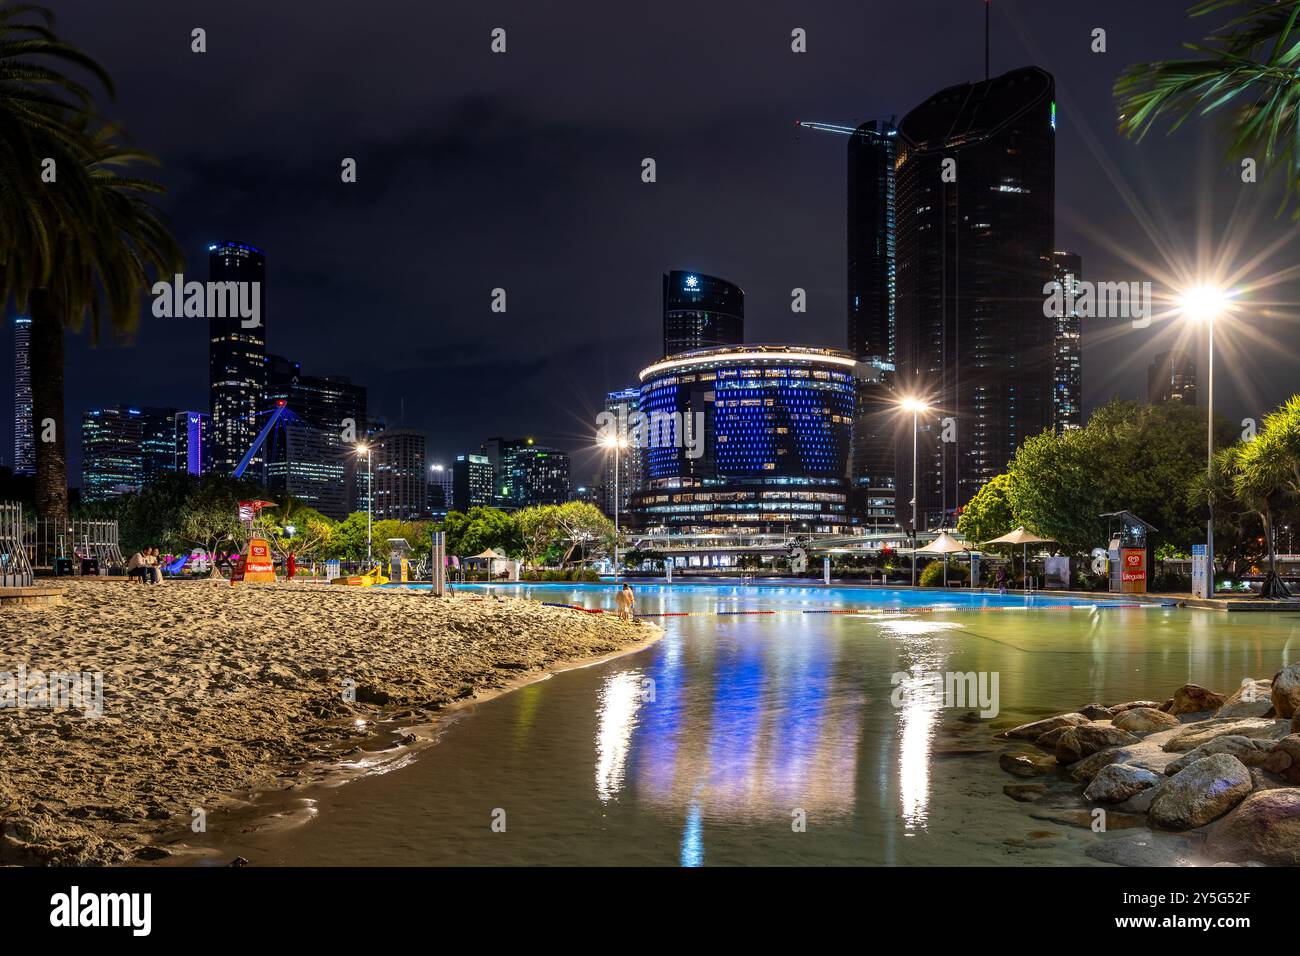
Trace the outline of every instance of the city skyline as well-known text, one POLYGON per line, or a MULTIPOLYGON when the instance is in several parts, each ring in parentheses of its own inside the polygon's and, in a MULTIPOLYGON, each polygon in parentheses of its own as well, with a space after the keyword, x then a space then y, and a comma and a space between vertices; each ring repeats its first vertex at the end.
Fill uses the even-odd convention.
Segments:
MULTIPOLYGON (((151 32, 128 36, 92 12, 69 27, 95 36, 122 89, 121 108, 133 135, 159 152, 171 191, 163 201, 197 275, 207 246, 231 237, 254 243, 270 258, 275 309, 267 313, 267 352, 290 355, 317 373, 347 376, 371 389, 373 417, 428 433, 431 459, 446 463, 501 431, 535 435, 540 442, 581 452, 607 392, 627 387, 658 349, 661 274, 677 268, 724 276, 747 292, 746 339, 842 348, 847 313, 843 224, 845 161, 842 139, 797 131, 791 120, 809 116, 847 122, 904 114, 942 87, 982 76, 982 43, 929 30, 940 6, 922 3, 890 20, 901 39, 928 37, 937 55, 926 68, 880 49, 879 83, 867 90, 845 72, 844 39, 818 16, 805 17, 812 44, 804 61, 750 25, 734 24, 738 64, 774 61, 775 78, 752 95, 681 88, 650 90, 619 69, 620 88, 650 108, 642 129, 584 127, 573 118, 608 95, 580 84, 581 70, 557 77, 557 96, 510 99, 486 73, 481 115, 467 112, 476 95, 428 104, 451 132, 430 140, 424 123, 399 123, 393 131, 363 126, 330 148, 340 156, 358 154, 358 183, 339 185, 335 164, 313 170, 297 148, 281 167, 262 151, 275 139, 262 117, 228 114, 219 99, 169 130, 180 145, 159 135, 156 113, 178 94, 141 86, 145 72, 131 58, 181 21, 161 6, 151 32), (513 159, 501 152, 519 115, 558 131, 568 166, 535 156, 532 133, 513 159), (615 242, 596 238, 578 182, 600 172, 595 193, 610 205, 615 242), (226 120, 232 135, 200 161, 183 143, 209 119, 226 120), (398 246, 427 249, 437 266, 414 278, 394 266, 398 246), (506 414, 468 398, 484 375, 497 382, 506 414), (493 195, 520 208, 509 220, 480 215, 493 195), (356 227, 364 208, 393 226, 381 236, 356 227), (702 142, 692 132, 731 110, 738 116, 702 142), (638 163, 645 154, 658 158, 658 182, 641 183, 638 163), (462 150, 492 159, 478 175, 456 158, 462 150), (490 312, 491 291, 502 286, 510 296, 505 316, 490 312), (557 219, 532 214, 566 198, 576 207, 557 219), (790 312, 790 289, 807 290, 808 313, 790 312), (455 210, 422 228, 416 211, 455 210), (772 89, 809 69, 807 83, 772 89), (515 233, 489 255, 482 244, 515 233), (779 231, 755 226, 780 214, 779 231), (439 172, 432 188, 421 163, 439 172), (403 188, 415 193, 394 207, 403 188), (700 155, 682 151, 689 138, 700 155)), ((1059 84, 1057 246, 1082 255, 1092 278, 1147 279, 1096 235, 1114 231, 1135 258, 1149 253, 1138 221, 1107 170, 1129 183, 1153 179, 1159 211, 1191 235, 1196 213, 1188 184, 1195 177, 1233 177, 1195 132, 1151 140, 1139 151, 1096 117, 1112 114, 1109 85, 1122 65, 1175 51, 1186 22, 1182 3, 1158 2, 1133 13, 1150 28, 1112 36, 1109 53, 1047 49, 1068 24, 1086 14, 997 5, 993 13, 993 73, 1041 60, 1059 84)), ((204 321, 154 318, 147 311, 134 348, 91 351, 82 336, 68 336, 68 434, 74 434, 83 410, 123 402, 201 409, 204 321)), ((1113 396, 1142 399, 1150 360, 1169 347, 1159 329, 1117 336, 1114 322, 1084 319, 1084 414, 1113 396)), ((1283 355, 1247 356, 1264 370, 1218 383, 1224 417, 1257 414, 1281 396, 1283 355)), ((239 61, 238 26, 213 10, 212 33, 232 41, 213 45, 189 93, 197 97, 215 74, 239 61)), ((539 64, 518 39, 507 55, 478 64, 500 72, 503 87, 539 64)), ((582 482, 602 468, 597 449, 575 455, 573 473, 582 482)), ((724 17, 703 12, 692 45, 724 29, 724 17)), ((546 37, 554 27, 525 16, 515 35, 546 37)), ((338 141, 315 117, 305 142, 338 141)), ((285 81, 275 103, 308 95, 296 82, 285 81)), ((167 61, 194 56, 180 43, 156 51, 167 61)), ((1258 314, 1249 320, 1275 332, 1282 320, 1258 314)), ((289 25, 274 19, 263 27, 272 38, 289 25)), ((79 450, 71 443, 70 473, 79 474, 79 450)), ((312 58, 311 47, 298 44, 290 55, 312 58)), ((7 419, 0 449, 14 447, 7 419)), ((1287 227, 1265 220, 1264 234, 1287 227)), ((983 11, 972 9, 972 37, 983 11)))

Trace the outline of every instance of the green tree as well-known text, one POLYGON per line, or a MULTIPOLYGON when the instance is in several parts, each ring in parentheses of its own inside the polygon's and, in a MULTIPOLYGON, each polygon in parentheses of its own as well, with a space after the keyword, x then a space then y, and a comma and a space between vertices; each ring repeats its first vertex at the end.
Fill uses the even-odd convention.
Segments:
POLYGON ((556 519, 556 506, 548 505, 522 509, 514 515, 521 546, 521 555, 529 567, 534 566, 548 554, 561 541, 563 533, 556 519))
POLYGON ((965 507, 958 520, 957 531, 970 542, 985 542, 1002 535, 1016 527, 1011 500, 1011 477, 1008 473, 996 476, 983 486, 965 507))
POLYGON ((89 315, 92 341, 97 341, 102 319, 119 332, 132 332, 138 322, 140 299, 152 275, 172 274, 183 260, 179 249, 146 197, 164 191, 160 185, 128 173, 138 163, 155 161, 148 153, 123 145, 121 131, 94 116, 94 91, 59 72, 68 65, 83 68, 106 93, 113 89, 106 73, 94 60, 57 38, 49 10, 26 4, 0 5, 0 174, 5 200, 0 206, 0 301, 11 299, 31 316, 30 357, 35 427, 43 434, 45 421, 54 422, 53 433, 35 442, 36 509, 42 517, 64 522, 68 515, 63 386, 64 327, 79 329, 89 315), (40 178, 51 169, 56 177, 52 184, 40 178))
POLYGON ((553 518, 561 530, 563 537, 570 545, 565 561, 571 561, 575 552, 579 553, 581 563, 585 565, 591 550, 611 552, 615 543, 615 529, 612 521, 593 505, 586 502, 572 501, 556 506, 553 518))
POLYGON ((481 553, 489 548, 513 557, 522 554, 523 544, 513 518, 501 510, 489 507, 474 506, 467 513, 449 512, 441 529, 447 533, 447 554, 468 557, 481 553))
POLYGON ((1300 184, 1300 125, 1296 124, 1300 101, 1300 32, 1297 28, 1300 5, 1294 2, 1263 2, 1259 0, 1202 0, 1188 9, 1191 16, 1200 17, 1226 10, 1240 11, 1201 42, 1183 44, 1197 57, 1131 65, 1119 77, 1114 88, 1121 133, 1142 139, 1160 119, 1171 121, 1171 133, 1193 116, 1228 111, 1234 135, 1228 150, 1230 158, 1252 157, 1262 163, 1267 174, 1280 167, 1286 178, 1285 206, 1300 184))

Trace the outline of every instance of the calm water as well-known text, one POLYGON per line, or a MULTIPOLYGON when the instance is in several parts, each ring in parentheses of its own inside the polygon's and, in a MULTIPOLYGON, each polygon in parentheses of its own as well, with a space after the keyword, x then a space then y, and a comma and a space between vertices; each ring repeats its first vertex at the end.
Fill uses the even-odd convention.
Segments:
MULTIPOLYGON (((1002 785, 1017 781, 998 769, 992 730, 1093 702, 1166 697, 1188 680, 1227 690, 1246 676, 1271 676, 1285 660, 1300 660, 1300 614, 1240 614, 1172 609, 1046 608, 1074 602, 1059 598, 812 588, 806 587, 638 586, 640 612, 776 609, 778 615, 664 617, 665 638, 642 652, 554 677, 468 709, 450 721, 441 741, 403 769, 312 794, 319 814, 306 826, 270 833, 229 833, 212 818, 206 843, 259 864, 616 864, 681 865, 790 864, 1080 864, 1091 841, 1114 837, 1029 818, 1029 807, 1003 796, 1002 785), (919 697, 897 709, 891 702, 893 673, 992 671, 1000 674, 1000 716, 974 724, 958 719, 971 708, 945 709, 919 697), (798 611, 875 607, 904 609, 875 616, 790 613, 798 611), (490 829, 497 810, 505 810, 506 832, 490 829), (806 814, 806 832, 791 831, 798 810, 806 814)), ((612 607, 613 589, 602 586, 520 585, 515 591, 538 600, 612 607)))

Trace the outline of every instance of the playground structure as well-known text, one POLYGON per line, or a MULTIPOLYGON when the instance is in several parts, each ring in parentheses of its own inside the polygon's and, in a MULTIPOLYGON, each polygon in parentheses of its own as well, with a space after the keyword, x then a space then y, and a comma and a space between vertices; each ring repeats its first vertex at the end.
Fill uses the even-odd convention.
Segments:
POLYGON ((124 573, 125 560, 120 549, 118 523, 114 521, 72 519, 65 522, 58 522, 51 519, 38 519, 24 527, 22 542, 30 568, 45 571, 55 571, 57 559, 69 559, 72 573, 89 573, 92 567, 97 574, 124 573))
POLYGON ((409 561, 406 556, 412 549, 406 538, 391 538, 386 540, 390 550, 390 562, 389 579, 395 582, 407 583, 411 579, 409 561))
POLYGON ((7 503, 0 503, 0 587, 31 587, 34 582, 33 570, 24 545, 24 526, 21 504, 7 503))

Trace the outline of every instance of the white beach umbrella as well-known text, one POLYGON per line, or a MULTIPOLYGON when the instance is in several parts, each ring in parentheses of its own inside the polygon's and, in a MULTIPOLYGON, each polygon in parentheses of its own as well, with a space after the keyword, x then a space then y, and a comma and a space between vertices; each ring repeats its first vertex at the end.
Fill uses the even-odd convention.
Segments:
POLYGON ((915 549, 915 553, 922 554, 939 554, 944 556, 944 586, 947 587, 947 558, 951 554, 969 551, 968 545, 954 538, 948 531, 943 531, 928 545, 915 549))
POLYGON ((1024 588, 1028 591, 1027 556, 1027 544, 1051 543, 1055 540, 1046 538, 1030 533, 1023 525, 998 538, 993 539, 985 543, 986 545, 997 544, 1022 544, 1022 563, 1024 567, 1025 577, 1024 588))

